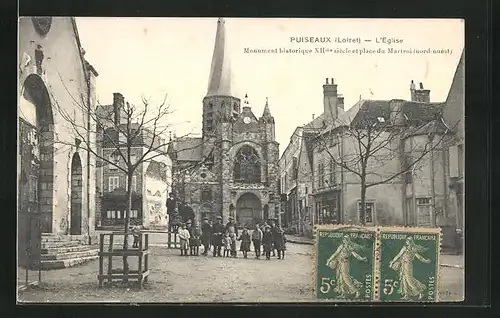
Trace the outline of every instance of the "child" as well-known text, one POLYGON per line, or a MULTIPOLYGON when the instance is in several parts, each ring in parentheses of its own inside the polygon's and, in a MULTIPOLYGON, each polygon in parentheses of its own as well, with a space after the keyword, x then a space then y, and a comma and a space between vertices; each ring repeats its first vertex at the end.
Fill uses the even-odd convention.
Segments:
POLYGON ((222 240, 222 244, 224 249, 224 254, 223 252, 224 257, 228 257, 230 256, 231 246, 231 239, 228 231, 226 231, 224 236, 222 240))
POLYGON ((247 258, 247 254, 249 250, 250 252, 250 247, 251 241, 250 236, 247 229, 245 228, 242 233, 238 240, 241 240, 240 249, 243 253, 244 258, 247 258))
POLYGON ((271 230, 270 232, 270 227, 265 227, 265 230, 263 234, 262 243, 265 255, 266 255, 266 260, 270 260, 271 253, 273 240, 271 230))
POLYGON ((140 238, 141 230, 140 226, 136 226, 138 225, 132 227, 133 243, 133 248, 137 248, 140 246, 138 246, 140 238))
POLYGON ((255 258, 258 259, 260 258, 260 253, 262 238, 263 234, 261 229, 260 229, 259 225, 256 225, 256 226, 253 232, 252 231, 252 236, 251 236, 254 248, 255 254, 255 258))
POLYGON ((190 234, 188 230, 187 231, 186 226, 183 222, 181 229, 180 229, 178 235, 179 233, 180 242, 181 256, 188 256, 188 243, 190 238, 190 234))
POLYGON ((193 226, 192 235, 190 243, 190 255, 193 255, 198 256, 199 254, 199 246, 201 245, 201 241, 200 238, 201 234, 199 228, 195 226, 193 226))
POLYGON ((280 227, 277 232, 276 238, 275 241, 275 247, 277 251, 278 255, 278 259, 282 259, 282 261, 285 257, 286 243, 286 238, 284 234, 284 232, 280 227))
POLYGON ((235 258, 237 257, 236 244, 237 238, 235 233, 230 230, 229 232, 229 236, 231 240, 231 246, 230 244, 231 253, 231 257, 235 258))

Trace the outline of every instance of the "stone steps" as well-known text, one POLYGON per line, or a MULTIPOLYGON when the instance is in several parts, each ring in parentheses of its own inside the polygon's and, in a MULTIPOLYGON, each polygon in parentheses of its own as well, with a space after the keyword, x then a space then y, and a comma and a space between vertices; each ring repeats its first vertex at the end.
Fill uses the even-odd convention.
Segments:
POLYGON ((42 234, 41 259, 41 270, 49 270, 60 269, 75 266, 98 258, 98 250, 82 243, 77 240, 72 240, 71 236, 58 235, 52 234, 42 234))
POLYGON ((42 248, 41 250, 41 254, 60 253, 67 253, 83 251, 87 250, 90 248, 86 245, 78 245, 74 246, 61 247, 47 248, 42 248))
POLYGON ((98 259, 98 255, 94 255, 92 256, 82 257, 69 259, 57 260, 50 260, 42 261, 41 268, 43 270, 49 270, 60 269, 64 268, 73 267, 90 261, 98 259))
POLYGON ((80 246, 81 244, 80 242, 76 241, 61 241, 57 242, 42 242, 42 249, 51 249, 58 248, 71 247, 80 246))
POLYGON ((43 263, 43 261, 56 260, 63 260, 70 259, 83 258, 91 256, 94 256, 98 254, 98 250, 96 249, 88 249, 86 250, 74 252, 55 253, 45 254, 41 255, 41 259, 43 263))

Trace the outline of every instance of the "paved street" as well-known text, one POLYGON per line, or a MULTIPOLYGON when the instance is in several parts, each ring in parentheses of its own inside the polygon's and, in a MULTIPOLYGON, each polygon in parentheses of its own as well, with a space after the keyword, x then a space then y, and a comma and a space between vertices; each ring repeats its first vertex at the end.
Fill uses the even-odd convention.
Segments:
MULTIPOLYGON (((39 287, 20 293, 20 300, 31 302, 76 302, 87 301, 110 302, 272 302, 303 302, 314 301, 312 290, 312 256, 313 246, 289 243, 285 261, 274 258, 269 261, 264 259, 256 260, 251 253, 249 259, 243 259, 239 253, 239 259, 205 257, 201 256, 181 258, 178 250, 170 250, 163 247, 152 247, 150 261, 151 273, 148 285, 142 290, 128 290, 120 288, 109 288, 97 289, 98 260, 82 266, 53 271, 42 272, 42 283, 39 287)), ((459 298, 463 287, 463 270, 454 268, 442 268, 441 289, 442 300, 451 300, 459 298)), ((116 258, 115 262, 119 264, 121 258, 116 258)))

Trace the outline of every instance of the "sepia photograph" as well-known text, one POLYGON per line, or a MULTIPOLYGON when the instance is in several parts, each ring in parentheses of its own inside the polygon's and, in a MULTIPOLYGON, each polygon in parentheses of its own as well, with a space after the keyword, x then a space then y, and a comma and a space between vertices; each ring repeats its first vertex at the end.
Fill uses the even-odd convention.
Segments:
POLYGON ((464 152, 465 134, 465 23, 463 19, 356 19, 189 17, 179 18, 24 16, 18 22, 17 250, 17 303, 284 303, 353 301, 378 302, 458 302, 464 300, 465 264, 464 152))

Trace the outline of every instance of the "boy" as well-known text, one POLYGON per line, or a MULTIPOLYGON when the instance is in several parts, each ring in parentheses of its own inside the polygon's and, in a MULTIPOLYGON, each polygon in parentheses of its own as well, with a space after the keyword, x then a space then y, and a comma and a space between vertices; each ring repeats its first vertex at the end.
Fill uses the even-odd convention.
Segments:
POLYGON ((286 238, 284 234, 284 232, 280 227, 277 231, 276 237, 275 240, 275 247, 277 251, 278 257, 278 259, 284 260, 286 247, 286 238))
POLYGON ((228 231, 226 231, 222 240, 222 244, 224 249, 223 253, 224 257, 229 257, 230 255, 231 249, 231 245, 232 241, 230 237, 230 235, 228 231))
POLYGON ((188 230, 187 231, 186 226, 183 222, 181 229, 180 229, 178 235, 179 233, 180 242, 181 256, 188 256, 188 243, 190 238, 190 234, 188 230))
POLYGON ((257 224, 252 234, 251 238, 253 243, 255 254, 255 258, 258 259, 260 258, 260 254, 261 244, 263 234, 258 224, 257 224))
POLYGON ((190 250, 191 248, 190 254, 193 255, 198 256, 199 254, 199 247, 201 244, 200 238, 201 234, 199 228, 196 226, 192 226, 193 230, 191 232, 191 236, 190 250))
POLYGON ((137 225, 132 227, 133 243, 133 248, 137 248, 140 246, 138 246, 140 238, 141 230, 140 226, 137 225))

